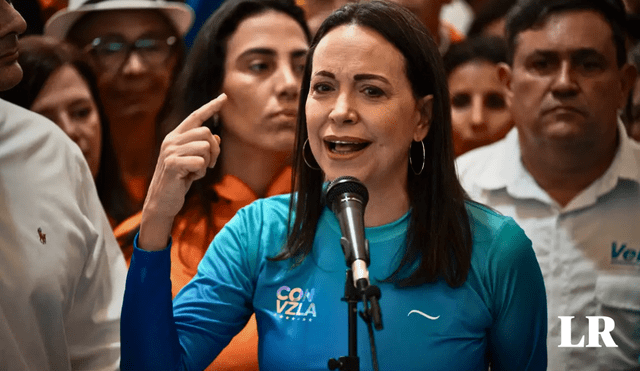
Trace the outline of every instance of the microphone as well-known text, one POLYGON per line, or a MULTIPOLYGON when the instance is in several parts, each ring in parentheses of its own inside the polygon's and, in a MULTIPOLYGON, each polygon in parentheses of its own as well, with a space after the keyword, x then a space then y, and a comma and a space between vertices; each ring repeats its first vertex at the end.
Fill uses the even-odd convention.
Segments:
POLYGON ((364 184, 354 177, 348 176, 342 176, 329 183, 325 195, 326 202, 338 219, 342 235, 340 242, 344 253, 347 266, 352 268, 354 287, 363 290, 369 285, 369 275, 368 271, 369 259, 369 243, 365 238, 364 225, 364 210, 368 201, 368 192, 364 184))

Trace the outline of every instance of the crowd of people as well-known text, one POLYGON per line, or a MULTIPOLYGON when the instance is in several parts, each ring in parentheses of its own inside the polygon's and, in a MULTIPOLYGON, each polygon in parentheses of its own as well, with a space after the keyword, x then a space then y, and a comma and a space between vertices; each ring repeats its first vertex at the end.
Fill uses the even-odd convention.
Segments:
POLYGON ((475 17, 468 31, 460 31, 439 16, 450 0, 200 0, 0 0, 0 292, 0 369, 13 370, 283 370, 319 370, 349 350, 343 227, 323 194, 334 179, 351 175, 368 191, 363 217, 369 281, 381 290, 382 331, 367 331, 365 314, 357 331, 360 369, 369 370, 640 370, 640 61, 640 0, 466 0, 475 17), (376 336, 374 349, 366 339, 376 336))

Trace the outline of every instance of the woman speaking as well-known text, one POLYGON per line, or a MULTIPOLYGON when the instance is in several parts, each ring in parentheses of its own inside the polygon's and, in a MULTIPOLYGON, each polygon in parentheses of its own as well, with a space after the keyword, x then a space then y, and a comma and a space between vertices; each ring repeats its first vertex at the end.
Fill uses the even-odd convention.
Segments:
MULTIPOLYGON (((363 219, 370 252, 369 279, 381 289, 380 307, 385 324, 376 341, 380 370, 487 370, 546 370, 546 300, 542 276, 528 238, 515 222, 467 199, 456 177, 453 159, 449 99, 445 75, 436 45, 420 21, 405 9, 391 3, 374 1, 348 5, 334 12, 320 27, 308 54, 301 90, 293 174, 295 193, 258 200, 242 210, 215 236, 192 281, 171 302, 169 227, 192 181, 204 175, 208 167, 214 166, 221 143, 199 125, 225 105, 224 95, 198 109, 175 129, 174 136, 193 131, 190 143, 158 165, 143 212, 141 228, 128 275, 122 317, 122 369, 178 369, 195 370, 204 369, 255 312, 258 326, 260 370, 327 370, 327 360, 347 352, 347 304, 340 300, 345 291, 345 259, 340 243, 340 223, 323 199, 326 182, 346 175, 359 179, 370 195, 363 219)), ((362 370, 373 369, 366 328, 360 325, 358 351, 362 370)))

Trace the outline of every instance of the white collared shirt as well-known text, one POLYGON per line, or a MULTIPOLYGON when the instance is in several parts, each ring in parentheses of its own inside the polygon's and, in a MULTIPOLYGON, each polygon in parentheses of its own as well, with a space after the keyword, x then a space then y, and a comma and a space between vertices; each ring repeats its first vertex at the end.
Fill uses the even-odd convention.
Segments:
MULTIPOLYGON (((474 150, 458 158, 456 163, 460 181, 470 197, 514 218, 532 241, 545 281, 547 296, 549 327, 548 340, 549 370, 640 370, 638 359, 640 355, 640 145, 628 138, 623 125, 619 123, 619 147, 611 165, 605 173, 562 208, 536 182, 522 164, 517 129, 512 129, 504 139, 491 145, 474 150), (602 347, 558 347, 561 343, 561 322, 558 316, 576 316, 572 320, 572 344, 577 344, 584 335, 584 345, 589 345, 588 322, 586 316, 609 316, 615 321, 615 329, 610 333, 618 348, 605 347, 601 338, 599 342, 602 347)), ((604 327, 601 320, 600 329, 604 327)))
POLYGON ((87 164, 79 148, 52 122, 41 116, 0 99, 0 371, 69 371, 73 370, 110 371, 120 369, 120 317, 127 267, 101 204, 87 164))

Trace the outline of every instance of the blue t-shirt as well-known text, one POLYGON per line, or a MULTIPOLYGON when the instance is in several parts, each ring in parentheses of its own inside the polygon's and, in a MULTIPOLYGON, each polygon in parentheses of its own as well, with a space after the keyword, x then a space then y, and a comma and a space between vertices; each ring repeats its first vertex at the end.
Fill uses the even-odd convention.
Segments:
MULTIPOLYGON (((341 233, 336 217, 327 207, 320 217, 312 252, 299 267, 291 269, 289 261, 271 262, 267 258, 277 255, 285 242, 289 194, 256 201, 240 211, 215 237, 203 259, 193 280, 181 290, 171 305, 170 262, 169 249, 158 252, 134 251, 128 278, 122 316, 122 369, 204 369, 242 328, 255 311, 258 325, 260 369, 265 370, 327 370, 328 359, 348 355, 347 303, 340 300, 344 296, 346 264, 340 243, 341 233)), ((370 278, 381 290, 380 304, 384 328, 375 332, 380 370, 486 370, 490 361, 493 370, 546 370, 546 299, 542 276, 529 239, 514 221, 475 203, 467 203, 473 236, 472 262, 467 281, 460 288, 452 288, 442 281, 409 288, 397 288, 393 284, 380 282, 395 270, 404 250, 409 214, 390 224, 365 230, 370 246, 370 278)), ((372 364, 366 325, 359 319, 358 330, 358 352, 361 370, 372 370, 372 364)))

